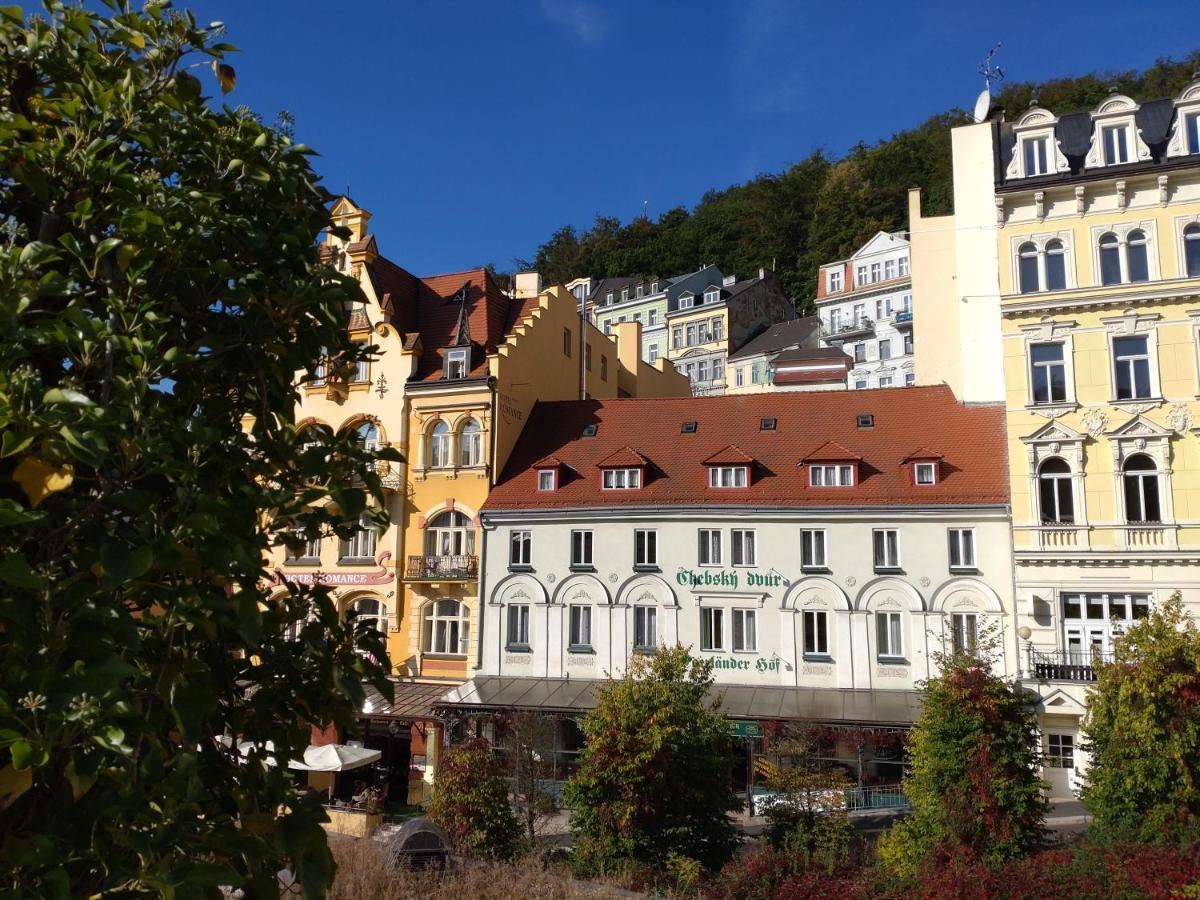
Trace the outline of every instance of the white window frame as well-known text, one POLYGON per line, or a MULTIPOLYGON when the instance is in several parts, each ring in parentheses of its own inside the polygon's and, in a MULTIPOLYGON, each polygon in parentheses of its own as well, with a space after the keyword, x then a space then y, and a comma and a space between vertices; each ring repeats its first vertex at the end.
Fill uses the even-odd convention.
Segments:
POLYGON ((848 487, 855 485, 854 464, 809 464, 809 484, 813 487, 848 487))
POLYGON ((821 658, 828 658, 830 654, 830 642, 829 615, 828 610, 804 610, 802 623, 803 633, 802 637, 803 655, 804 659, 821 658), (822 623, 818 630, 818 622, 822 623))
POLYGON ((1109 345, 1111 395, 1113 402, 1135 402, 1155 399, 1160 396, 1157 374, 1157 350, 1155 336, 1153 330, 1145 333, 1123 334, 1109 334, 1109 345), (1125 362, 1131 375, 1131 389, 1136 390, 1135 367, 1129 363, 1145 359, 1147 370, 1148 394, 1144 396, 1135 393, 1129 397, 1119 397, 1118 392, 1118 375, 1120 363, 1125 362), (1117 358, 1116 341, 1123 339, 1140 339, 1145 341, 1146 348, 1144 353, 1117 358))
POLYGON ((916 462, 914 465, 914 483, 918 486, 931 486, 937 483, 937 464, 934 462, 916 462))
POLYGON ((801 529, 801 570, 827 570, 827 535, 825 529, 801 529))
POLYGON ((876 644, 877 658, 881 660, 895 660, 904 659, 905 649, 904 621, 902 612, 890 610, 875 612, 876 626, 876 644))
POLYGON ((453 348, 446 351, 445 380, 463 380, 469 375, 469 350, 464 348, 453 348))
POLYGON ((641 469, 637 467, 609 469, 602 470, 602 490, 635 490, 641 488, 641 469))
POLYGON ((633 645, 635 650, 652 650, 657 648, 657 607, 652 605, 635 605, 633 609, 634 624, 633 631, 633 645))
POLYGON ((429 438, 430 452, 429 457, 431 469, 453 468, 452 442, 453 430, 448 422, 444 419, 439 419, 430 427, 429 438))
POLYGON ((703 300, 704 304, 707 304, 719 302, 720 296, 720 289, 712 289, 710 290, 706 290, 703 295, 703 300))
POLYGON ((588 604, 573 604, 568 607, 568 651, 575 650, 592 650, 592 606, 588 604))
POLYGON ((470 418, 463 425, 459 432, 459 462, 461 467, 466 468, 478 467, 483 465, 483 430, 481 424, 475 418, 470 418))
POLYGON ((530 604, 513 604, 508 606, 506 617, 506 638, 505 645, 507 650, 527 650, 530 646, 530 604))
POLYGON ((658 567, 657 540, 657 529, 634 529, 634 567, 658 567))
POLYGON ((902 568, 902 562, 900 542, 900 533, 898 529, 872 529, 873 563, 875 571, 895 571, 902 568))
POLYGON ((1135 139, 1130 122, 1115 122, 1108 124, 1101 123, 1098 127, 1098 134, 1097 138, 1101 143, 1101 157, 1105 166, 1122 165, 1135 161, 1137 156, 1135 139), (1110 148, 1110 134, 1114 138, 1110 148))
POLYGON ((972 656, 978 656, 980 649, 979 643, 980 627, 980 615, 975 612, 957 612, 950 615, 951 649, 955 652, 964 652, 972 656))
POLYGON ((731 563, 732 567, 753 568, 756 564, 756 535, 754 529, 731 529, 731 563))
POLYGON ((702 528, 698 530, 698 546, 697 565, 703 567, 720 567, 722 563, 722 533, 720 529, 702 528))
POLYGON ((693 308, 695 297, 692 293, 681 294, 678 300, 678 309, 688 309, 693 308))
POLYGON ((516 529, 509 532, 510 557, 509 562, 509 567, 527 567, 531 565, 532 531, 516 529))
POLYGON ((537 469, 538 477, 538 491, 554 491, 557 486, 557 471, 554 469, 537 469))
POLYGON ((1042 132, 1022 136, 1019 142, 1019 152, 1021 156, 1021 164, 1024 177, 1035 177, 1050 174, 1053 155, 1050 145, 1050 134, 1042 132), (1039 164, 1030 169, 1028 151, 1031 146, 1040 144, 1041 150, 1039 164))
POLYGON ((725 648, 724 621, 726 612, 723 608, 714 606, 701 606, 701 625, 700 648, 702 652, 724 652, 725 648))
POLYGON ((570 534, 570 567, 575 568, 589 568, 593 566, 593 542, 594 538, 592 530, 586 529, 571 529, 570 534))
POLYGON ((842 291, 842 278, 843 272, 839 269, 831 269, 826 272, 826 294, 838 293, 842 291))
POLYGON ((374 560, 375 556, 378 534, 365 511, 360 517, 356 529, 352 532, 350 538, 339 539, 339 560, 374 560))
POLYGON ((950 571, 973 571, 977 569, 976 557, 977 545, 975 528, 949 528, 948 533, 948 561, 950 571))
POLYGON ((470 626, 471 614, 465 603, 450 597, 429 601, 422 613, 422 632, 421 641, 422 653, 429 655, 457 657, 466 657, 469 649, 470 626), (444 603, 452 603, 458 607, 459 615, 441 615, 440 606, 444 603), (457 648, 454 647, 453 635, 457 632, 457 648), (440 629, 438 625, 444 623, 445 627, 440 629))
POLYGON ((748 487, 748 466, 709 466, 709 488, 734 489, 748 487))
POLYGON ((757 610, 750 608, 736 608, 731 611, 731 648, 733 653, 757 653, 757 610))

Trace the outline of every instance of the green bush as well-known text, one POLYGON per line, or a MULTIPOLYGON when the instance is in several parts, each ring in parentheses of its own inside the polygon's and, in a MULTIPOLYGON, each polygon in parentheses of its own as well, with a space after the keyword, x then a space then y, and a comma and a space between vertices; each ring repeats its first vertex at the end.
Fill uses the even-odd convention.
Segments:
POLYGON ((456 851, 486 859, 507 860, 515 856, 520 845, 521 825, 509 801, 508 779, 502 766, 493 753, 487 739, 478 739, 452 748, 439 766, 436 789, 429 807, 429 818, 446 831, 456 851))

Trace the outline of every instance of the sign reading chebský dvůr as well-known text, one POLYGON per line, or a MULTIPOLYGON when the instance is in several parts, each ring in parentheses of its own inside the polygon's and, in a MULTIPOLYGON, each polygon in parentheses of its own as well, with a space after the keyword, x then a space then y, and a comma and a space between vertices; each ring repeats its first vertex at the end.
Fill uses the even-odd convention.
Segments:
POLYGON ((681 567, 676 574, 676 582, 682 586, 738 589, 741 585, 741 579, 744 574, 746 587, 778 587, 785 585, 785 578, 780 574, 772 571, 761 573, 753 571, 709 570, 698 571, 681 567))

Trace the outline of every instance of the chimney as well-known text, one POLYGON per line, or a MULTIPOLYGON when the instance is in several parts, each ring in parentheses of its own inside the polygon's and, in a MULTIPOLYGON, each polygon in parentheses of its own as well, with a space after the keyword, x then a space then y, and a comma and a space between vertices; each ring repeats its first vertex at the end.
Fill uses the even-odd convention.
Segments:
POLYGON ((617 357, 621 368, 630 371, 636 376, 641 355, 642 331, 642 323, 636 319, 614 324, 615 339, 617 346, 617 357))
POLYGON ((516 273, 514 281, 514 298, 519 299, 524 299, 539 296, 542 290, 542 281, 539 273, 534 271, 516 273))
POLYGON ((728 287, 732 285, 736 282, 736 275, 731 274, 723 276, 722 285, 724 287, 728 287))
POLYGON ((765 279, 766 269, 760 266, 758 274, 758 278, 761 280, 765 279))

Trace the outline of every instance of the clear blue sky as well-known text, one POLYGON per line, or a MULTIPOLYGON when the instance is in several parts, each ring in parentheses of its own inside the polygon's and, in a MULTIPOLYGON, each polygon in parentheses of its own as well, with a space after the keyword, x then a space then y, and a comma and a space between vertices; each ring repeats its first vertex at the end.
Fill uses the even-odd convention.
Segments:
POLYGON ((176 0, 203 20, 225 21, 240 82, 228 102, 248 104, 270 121, 281 108, 295 114, 297 138, 323 154, 314 162, 332 192, 345 190, 373 213, 372 228, 385 255, 417 274, 459 270, 490 261, 505 269, 515 257, 532 257, 538 245, 562 224, 588 225, 598 211, 628 220, 647 203, 651 217, 675 205, 693 206, 705 191, 782 169, 818 147, 838 155, 860 139, 871 143, 955 105, 969 108, 982 85, 975 67, 992 43, 1004 41, 997 58, 1010 80, 1037 80, 1095 70, 1141 68, 1161 56, 1179 56, 1200 45, 1198 0, 1105 0, 1065 5, 967 0, 860 2, 792 0, 176 0))

